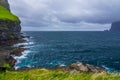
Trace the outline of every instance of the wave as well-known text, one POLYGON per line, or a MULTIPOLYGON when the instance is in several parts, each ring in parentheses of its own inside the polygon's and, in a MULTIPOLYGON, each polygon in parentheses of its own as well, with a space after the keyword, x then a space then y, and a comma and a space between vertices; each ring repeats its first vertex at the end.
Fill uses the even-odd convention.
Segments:
POLYGON ((33 42, 26 42, 24 43, 19 43, 12 46, 14 47, 18 47, 24 45, 25 46, 29 45, 33 45, 35 43, 33 42))
POLYGON ((108 67, 104 65, 101 66, 103 67, 108 71, 106 72, 110 72, 108 73, 115 71, 113 69, 108 67))
POLYGON ((23 51, 21 56, 13 56, 14 60, 15 58, 17 62, 16 62, 14 67, 15 69, 16 70, 21 67, 16 65, 22 62, 21 61, 21 60, 27 58, 28 53, 30 53, 30 50, 26 50, 24 51, 23 51))
POLYGON ((53 66, 60 65, 61 66, 65 66, 67 65, 63 62, 65 61, 55 61, 48 63, 53 66))

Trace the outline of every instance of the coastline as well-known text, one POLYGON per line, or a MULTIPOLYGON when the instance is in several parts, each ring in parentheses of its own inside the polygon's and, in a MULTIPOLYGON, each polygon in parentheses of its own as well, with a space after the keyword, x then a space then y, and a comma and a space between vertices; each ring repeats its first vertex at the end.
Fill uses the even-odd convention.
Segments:
MULTIPOLYGON (((11 51, 10 50, 10 55, 8 59, 7 60, 8 62, 12 67, 11 71, 12 70, 21 71, 26 70, 37 69, 30 66, 18 67, 19 66, 15 66, 20 62, 19 59, 27 57, 26 56, 28 52, 29 54, 29 49, 31 48, 24 46, 30 44, 34 43, 33 42, 29 42, 29 40, 30 36, 27 36, 22 33, 22 37, 20 41, 17 41, 17 44, 15 41, 15 43, 11 45, 13 47, 11 51)), ((60 65, 56 65, 55 67, 51 68, 45 68, 48 69, 53 69, 51 70, 57 69, 55 70, 60 69, 70 71, 68 69, 70 65, 75 64, 73 63, 72 63, 68 65, 64 65, 64 67, 60 65)), ((104 66, 105 67, 99 66, 100 69, 103 69, 103 67, 105 72, 109 72, 107 68, 104 66)), ((94 68, 93 68, 94 70, 96 66, 92 65, 94 68)), ((41 67, 39 68, 43 68, 45 67, 41 67)), ((86 65, 85 62, 84 64, 86 65)))
MULTIPOLYGON (((46 69, 51 70, 60 70, 58 69, 72 73, 88 72, 92 72, 96 73, 97 72, 98 73, 103 72, 107 72, 106 68, 104 67, 100 67, 88 64, 80 62, 75 62, 77 63, 73 63, 69 65, 66 65, 62 66, 64 65, 59 65, 59 64, 54 67, 50 68, 46 68, 46 69)), ((26 57, 27 53, 29 53, 28 49, 29 51, 29 48, 27 48, 26 49, 25 44, 27 45, 32 43, 30 42, 28 42, 30 37, 24 37, 25 42, 22 43, 18 43, 13 46, 18 47, 19 47, 21 48, 17 50, 21 50, 17 52, 20 52, 20 55, 14 55, 13 57, 16 61, 15 65, 14 66, 14 70, 19 71, 29 70, 34 69, 41 69, 45 67, 39 68, 35 68, 28 66, 20 67, 16 67, 16 64, 20 62, 19 59, 24 58, 26 57)))
MULTIPOLYGON (((43 68, 36 68, 24 67, 17 69, 15 69, 15 64, 16 66, 17 60, 15 58, 16 56, 20 57, 26 55, 21 53, 25 53, 23 52, 30 49, 28 48, 27 48, 22 44, 29 44, 26 40, 30 38, 25 39, 25 37, 23 38, 21 38, 25 40, 23 41, 25 42, 19 43, 12 45, 14 47, 12 51, 13 51, 11 59, 10 59, 7 61, 12 60, 10 61, 14 63, 13 69, 9 70, 6 71, 5 76, 4 74, 0 74, 2 80, 9 80, 7 79, 11 80, 18 79, 18 78, 22 80, 30 80, 28 79, 37 80, 49 80, 47 79, 56 80, 100 80, 98 79, 103 80, 111 80, 116 79, 114 80, 119 80, 119 75, 120 77, 119 73, 108 73, 104 67, 100 67, 84 63, 79 62, 73 63, 69 65, 65 66, 57 65, 54 67, 50 69, 42 67, 43 68), (14 61, 13 59, 14 56, 14 61), (14 76, 15 75, 17 76, 14 76)), ((11 62, 10 64, 12 64, 11 62)))
POLYGON ((7 64, 12 68, 9 70, 15 70, 15 68, 14 67, 17 61, 14 57, 15 56, 19 56, 24 55, 21 53, 27 49, 28 48, 24 48, 24 46, 14 46, 15 44, 19 44, 27 41, 24 39, 26 37, 22 37, 18 40, 11 41, 1 44, 0 45, 0 55, 1 61, 0 62, 1 62, 0 66, 3 67, 1 66, 7 67, 3 65, 6 64, 7 64))

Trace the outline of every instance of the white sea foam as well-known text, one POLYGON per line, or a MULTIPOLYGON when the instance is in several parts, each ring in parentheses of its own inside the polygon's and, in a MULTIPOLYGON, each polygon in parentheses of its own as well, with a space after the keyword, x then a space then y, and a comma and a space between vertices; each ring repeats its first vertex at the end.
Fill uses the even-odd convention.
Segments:
POLYGON ((60 64, 60 66, 67 66, 64 64, 60 64))
POLYGON ((22 40, 29 41, 29 39, 27 38, 22 38, 24 39, 22 40))
POLYGON ((16 71, 18 69, 21 67, 19 66, 16 66, 14 67, 16 71))
POLYGON ((26 42, 24 43, 20 43, 13 45, 13 47, 17 47, 23 45, 25 46, 34 44, 34 42, 26 42))
POLYGON ((32 68, 34 66, 28 65, 26 67, 32 68))
POLYGON ((58 64, 61 66, 67 66, 63 63, 65 62, 59 62, 58 64))
POLYGON ((112 69, 107 67, 104 65, 101 66, 103 67, 108 71, 106 72, 111 72, 112 69))
POLYGON ((13 56, 15 60, 16 58, 17 61, 14 67, 16 71, 19 67, 20 68, 21 67, 16 65, 20 63, 21 63, 21 59, 23 59, 27 58, 28 53, 30 53, 30 51, 29 50, 25 50, 24 53, 23 51, 21 56, 13 56))
POLYGON ((63 62, 59 62, 57 63, 52 62, 49 64, 54 65, 66 66, 63 62))

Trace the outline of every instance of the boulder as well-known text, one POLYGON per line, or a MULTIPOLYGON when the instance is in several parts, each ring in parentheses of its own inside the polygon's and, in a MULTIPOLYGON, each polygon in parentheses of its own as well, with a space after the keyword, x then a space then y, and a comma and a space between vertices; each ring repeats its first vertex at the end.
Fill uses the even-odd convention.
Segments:
POLYGON ((66 66, 62 66, 58 65, 53 68, 54 69, 61 69, 67 71, 71 73, 75 73, 86 72, 94 72, 95 73, 106 72, 106 69, 103 67, 94 66, 89 64, 87 64, 80 62, 76 62, 78 63, 74 63, 70 65, 66 66))

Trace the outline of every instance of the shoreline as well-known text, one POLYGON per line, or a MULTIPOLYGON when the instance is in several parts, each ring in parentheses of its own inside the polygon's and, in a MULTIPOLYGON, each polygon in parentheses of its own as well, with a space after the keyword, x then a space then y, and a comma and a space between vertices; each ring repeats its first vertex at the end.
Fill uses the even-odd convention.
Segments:
MULTIPOLYGON (((12 69, 10 70, 21 71, 34 69, 38 69, 39 68, 34 68, 26 66, 22 67, 16 67, 17 63, 19 63, 19 60, 18 62, 17 58, 24 57, 26 57, 24 56, 28 54, 24 52, 27 50, 29 50, 29 48, 26 48, 24 44, 28 44, 30 43, 26 41, 31 37, 26 36, 28 37, 22 35, 22 37, 20 41, 21 42, 17 41, 17 43, 12 44, 11 48, 12 46, 13 48, 10 53, 9 58, 8 57, 7 62, 11 65, 12 69)), ((58 65, 54 66, 56 67, 50 68, 45 68, 46 69, 55 70, 59 69, 64 70, 69 72, 73 71, 71 72, 76 73, 83 71, 84 72, 107 72, 107 69, 103 67, 94 66, 94 65, 87 64, 80 62, 75 62, 77 63, 73 63, 69 65, 64 66, 58 65), (75 64, 75 66, 71 67, 72 64, 75 64), (82 70, 77 68, 81 68, 82 66, 82 70), (86 69, 85 71, 83 70, 86 69), (81 63, 81 67, 80 65, 81 63)), ((43 68, 45 67, 41 67, 43 68)), ((40 67, 39 69, 41 69, 40 67)))
MULTIPOLYGON (((63 65, 65 66, 61 65, 57 65, 54 67, 50 68, 46 68, 44 69, 53 70, 60 70, 58 69, 62 70, 74 73, 87 72, 96 72, 94 73, 98 72, 96 73, 103 72, 107 72, 107 71, 104 67, 100 67, 88 64, 80 62, 75 62, 77 63, 73 63, 69 65, 63 65)), ((45 67, 34 68, 36 67, 30 67, 26 66, 22 67, 18 68, 20 67, 15 67, 15 66, 17 63, 17 58, 25 57, 27 54, 25 51, 30 49, 28 48, 26 48, 24 44, 27 44, 25 43, 29 44, 32 42, 27 42, 27 41, 30 37, 29 38, 25 38, 26 40, 24 43, 19 43, 14 45, 18 47, 19 46, 23 46, 21 47, 25 49, 20 53, 23 55, 18 56, 14 56, 15 61, 16 59, 16 64, 14 65, 14 69, 17 71, 21 71, 35 69, 41 69, 45 67)), ((19 64, 19 61, 18 62, 19 64)))
POLYGON ((26 41, 27 40, 23 39, 27 37, 22 35, 23 33, 21 35, 21 38, 17 40, 8 41, 5 43, 1 43, 0 46, 0 66, 2 67, 6 67, 7 69, 8 66, 12 69, 9 70, 15 70, 15 68, 14 67, 17 61, 14 57, 15 56, 19 56, 23 55, 22 52, 28 49, 23 47, 25 46, 20 45, 22 46, 15 46, 13 45, 20 44, 26 42, 26 41), (8 65, 7 67, 3 65, 6 65, 4 64, 8 65))

